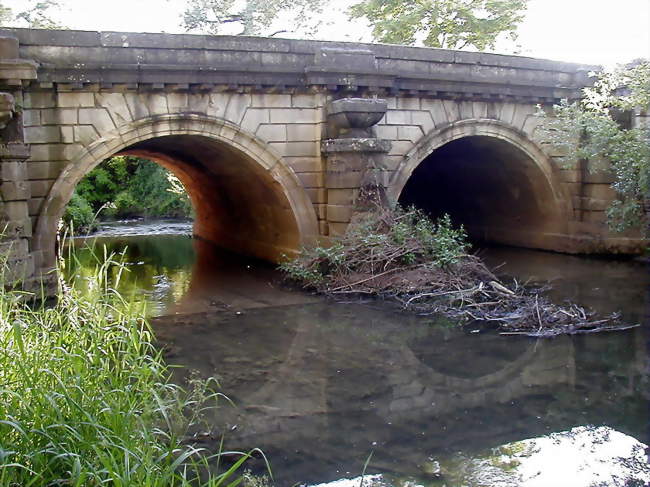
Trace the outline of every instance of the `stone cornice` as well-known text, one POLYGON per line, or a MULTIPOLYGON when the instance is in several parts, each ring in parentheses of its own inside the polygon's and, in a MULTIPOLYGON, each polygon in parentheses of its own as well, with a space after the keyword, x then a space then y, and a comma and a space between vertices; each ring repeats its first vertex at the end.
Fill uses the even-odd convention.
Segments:
POLYGON ((154 34, 16 29, 4 29, 0 34, 14 36, 19 40, 21 58, 35 60, 39 65, 38 82, 43 89, 57 86, 59 90, 78 89, 112 89, 115 84, 121 89, 148 90, 260 91, 323 90, 470 99, 513 99, 540 102, 553 102, 563 98, 578 98, 582 88, 589 83, 588 72, 598 67, 513 56, 397 46, 259 38, 253 37, 154 34))

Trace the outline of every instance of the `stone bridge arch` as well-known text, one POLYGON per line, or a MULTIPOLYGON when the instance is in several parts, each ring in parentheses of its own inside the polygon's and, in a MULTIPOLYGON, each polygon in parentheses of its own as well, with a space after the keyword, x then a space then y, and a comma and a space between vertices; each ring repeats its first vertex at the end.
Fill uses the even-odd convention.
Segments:
POLYGON ((46 271, 54 266, 57 226, 78 182, 91 170, 104 160, 114 155, 134 155, 153 160, 175 173, 187 189, 196 212, 194 235, 218 245, 267 260, 276 261, 284 254, 291 254, 304 245, 309 245, 319 235, 316 215, 310 200, 294 172, 272 148, 262 140, 229 121, 204 115, 181 113, 152 116, 125 123, 80 148, 70 159, 57 178, 44 201, 37 221, 34 237, 34 249, 41 257, 41 268, 46 271))
POLYGON ((389 183, 387 191, 390 201, 416 205, 434 214, 449 213, 456 221, 465 225, 472 236, 481 240, 526 247, 559 250, 570 246, 566 239, 568 222, 573 212, 571 198, 561 178, 559 168, 526 133, 502 121, 481 118, 460 120, 435 129, 420 139, 399 163, 389 183))

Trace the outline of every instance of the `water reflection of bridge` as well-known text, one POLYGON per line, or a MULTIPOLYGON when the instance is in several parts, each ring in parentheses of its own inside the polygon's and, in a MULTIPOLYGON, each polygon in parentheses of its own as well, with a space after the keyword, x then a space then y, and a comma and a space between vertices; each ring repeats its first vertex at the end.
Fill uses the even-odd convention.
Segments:
POLYGON ((607 342, 607 353, 600 356, 599 370, 589 364, 592 342, 566 337, 542 343, 483 334, 470 337, 455 329, 425 325, 416 317, 363 307, 320 303, 306 306, 252 310, 240 316, 200 314, 192 319, 192 334, 173 326, 173 318, 164 318, 155 324, 162 339, 172 343, 178 361, 207 375, 217 374, 224 390, 238 405, 237 409, 225 408, 217 412, 223 428, 238 427, 226 435, 231 446, 260 447, 273 458, 282 457, 291 466, 278 474, 291 475, 291 480, 335 478, 337 470, 357 472, 370 450, 375 451, 371 467, 413 475, 431 457, 450 451, 485 448, 569 428, 579 424, 607 422, 618 429, 639 436, 646 418, 638 391, 646 357, 642 333, 622 334, 607 342), (618 404, 612 405, 611 395, 617 395, 618 404), (623 404, 624 414, 615 410, 623 404))

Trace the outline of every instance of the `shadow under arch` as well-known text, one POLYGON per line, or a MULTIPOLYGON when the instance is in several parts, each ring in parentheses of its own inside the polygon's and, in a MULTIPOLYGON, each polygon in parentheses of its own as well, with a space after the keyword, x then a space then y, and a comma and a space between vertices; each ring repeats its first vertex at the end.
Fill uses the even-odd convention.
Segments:
POLYGON ((48 270, 54 267, 57 226, 78 182, 91 170, 107 158, 116 155, 134 155, 152 160, 172 171, 184 185, 192 201, 196 214, 193 233, 198 237, 237 252, 272 261, 278 261, 282 255, 296 252, 301 246, 310 244, 318 235, 317 219, 311 202, 296 175, 264 142, 228 121, 195 114, 180 114, 149 117, 126 124, 108 133, 82 149, 70 160, 53 185, 44 203, 37 222, 34 238, 34 248, 41 256, 40 269, 48 270))
POLYGON ((568 221, 572 208, 571 201, 558 178, 558 169, 534 142, 520 131, 504 123, 489 119, 471 119, 454 123, 428 134, 401 161, 389 185, 388 194, 391 201, 419 207, 436 217, 447 212, 457 224, 462 222, 473 239, 524 247, 554 250, 567 250, 568 221))

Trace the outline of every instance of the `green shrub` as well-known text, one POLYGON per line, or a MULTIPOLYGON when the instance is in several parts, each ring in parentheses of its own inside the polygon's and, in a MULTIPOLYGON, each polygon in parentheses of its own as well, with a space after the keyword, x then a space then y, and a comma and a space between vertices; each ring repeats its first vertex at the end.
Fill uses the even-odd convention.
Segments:
POLYGON ((452 224, 451 219, 447 214, 434 223, 424 212, 414 208, 404 209, 398 207, 394 210, 378 209, 361 220, 350 225, 346 234, 333 242, 330 247, 317 247, 303 250, 299 257, 281 264, 280 268, 291 279, 311 288, 327 288, 329 283, 345 281, 345 276, 376 275, 389 271, 416 265, 425 265, 431 268, 445 269, 455 264, 466 254, 468 246, 466 233, 462 227, 456 229, 452 224))
POLYGON ((76 230, 84 232, 90 230, 92 230, 95 225, 95 213, 86 199, 75 191, 71 199, 66 208, 63 219, 68 225, 72 225, 76 230))

